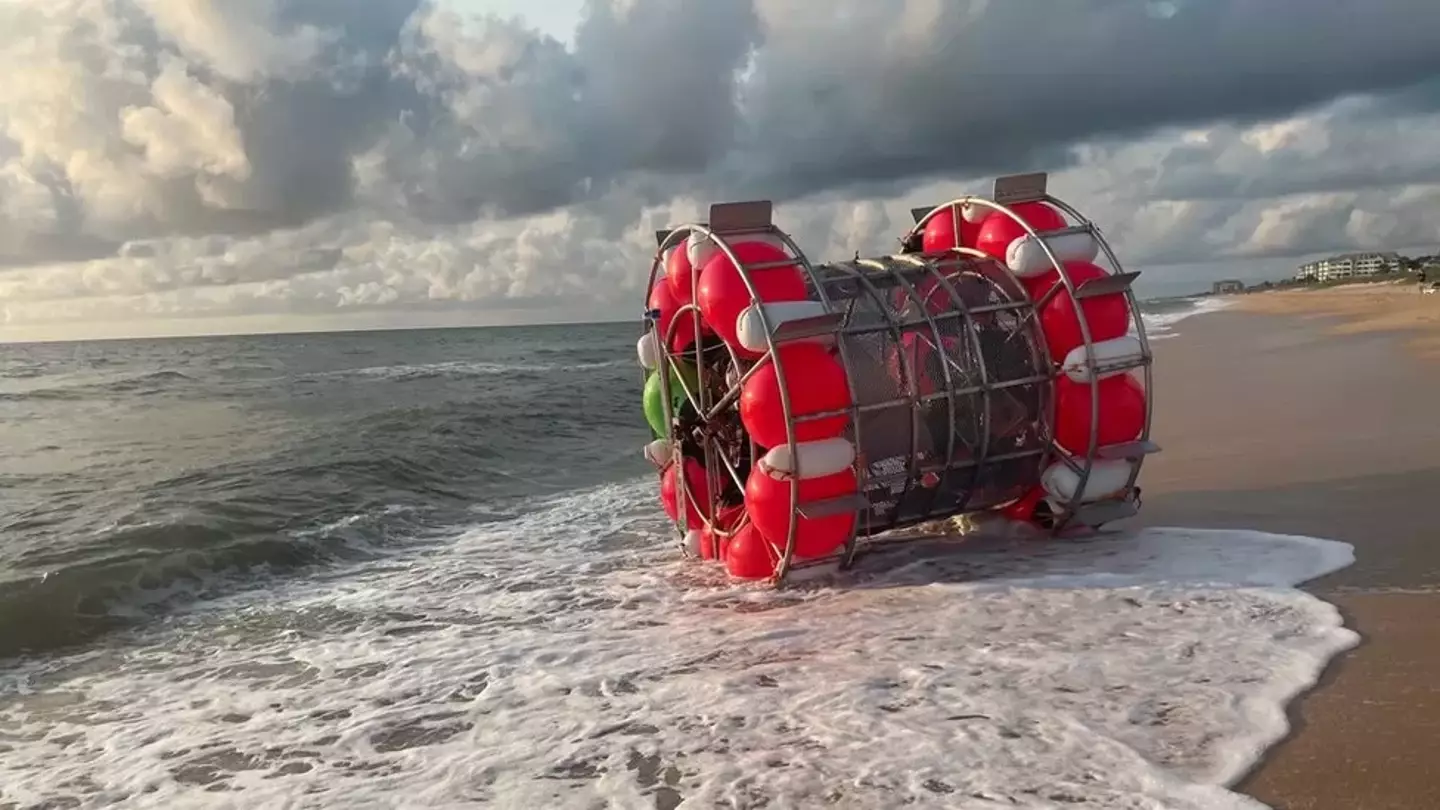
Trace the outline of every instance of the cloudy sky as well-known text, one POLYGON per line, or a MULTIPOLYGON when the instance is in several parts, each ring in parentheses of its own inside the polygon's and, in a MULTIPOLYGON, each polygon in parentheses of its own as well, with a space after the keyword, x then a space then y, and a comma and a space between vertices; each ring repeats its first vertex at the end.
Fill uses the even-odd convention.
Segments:
POLYGON ((815 258, 888 251, 909 223, 908 208, 985 190, 995 174, 1048 169, 1053 190, 1102 225, 1147 295, 1197 291, 1216 278, 1280 276, 1306 256, 1356 248, 1440 251, 1440 2, 1432 0, 407 0, 0 0, 0 339, 533 322, 637 317, 655 228, 699 218, 710 201, 775 198, 778 222, 815 258))

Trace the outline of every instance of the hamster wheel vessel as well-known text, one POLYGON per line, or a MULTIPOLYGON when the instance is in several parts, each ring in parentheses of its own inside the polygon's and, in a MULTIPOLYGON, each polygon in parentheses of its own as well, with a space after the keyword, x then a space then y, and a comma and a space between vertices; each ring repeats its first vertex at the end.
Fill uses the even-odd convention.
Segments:
POLYGON ((1145 456, 1159 450, 1150 440, 1151 353, 1130 285, 1139 274, 1124 272, 1097 228, 1068 205, 1048 195, 1044 173, 1000 178, 991 198, 967 197, 913 212, 916 223, 893 255, 813 265, 773 220, 769 201, 712 205, 709 220, 659 232, 638 353, 645 371, 645 414, 656 436, 645 453, 660 471, 662 502, 688 552, 724 562, 732 577, 781 581, 797 566, 837 560, 847 566, 865 545, 899 540, 893 530, 966 513, 996 512, 1056 534, 1076 527, 1093 528, 1134 515, 1139 507, 1138 475, 1145 456))

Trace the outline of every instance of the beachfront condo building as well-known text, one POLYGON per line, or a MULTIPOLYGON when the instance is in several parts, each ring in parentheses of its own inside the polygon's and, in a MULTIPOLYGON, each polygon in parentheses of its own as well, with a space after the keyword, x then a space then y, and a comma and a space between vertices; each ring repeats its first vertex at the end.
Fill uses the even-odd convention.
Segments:
POLYGON ((1398 269, 1400 265, 1400 256, 1394 252, 1367 252, 1341 255, 1319 260, 1302 265, 1295 274, 1296 280, 1322 282, 1369 276, 1398 269))

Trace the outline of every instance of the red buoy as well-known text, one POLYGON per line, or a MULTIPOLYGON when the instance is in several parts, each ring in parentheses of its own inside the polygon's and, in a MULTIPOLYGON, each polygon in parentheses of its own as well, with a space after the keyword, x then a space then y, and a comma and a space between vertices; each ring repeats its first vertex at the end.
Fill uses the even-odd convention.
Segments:
MULTIPOLYGON (((651 291, 648 301, 649 308, 660 312, 657 324, 658 334, 662 336, 668 334, 677 312, 683 304, 675 298, 666 278, 661 278, 655 284, 651 291)), ((695 342, 696 335, 694 323, 694 313, 688 310, 675 325, 673 334, 670 339, 669 347, 672 352, 682 352, 695 342)))
MULTIPOLYGON (((749 474, 744 501, 752 524, 765 539, 783 551, 792 512, 790 480, 778 478, 758 464, 749 474)), ((852 511, 814 519, 796 516, 795 559, 810 559, 825 556, 840 548, 850 536, 856 517, 852 511)), ((853 494, 859 489, 854 470, 847 469, 835 474, 800 480, 798 504, 821 501, 853 494)))
POLYGON ((707 560, 723 560, 729 539, 724 535, 734 529, 745 516, 745 507, 741 504, 720 509, 712 521, 701 530, 700 546, 699 551, 701 558, 707 560))
MULTIPOLYGON (((1074 299, 1068 290, 1061 289, 1046 302, 1040 311, 1040 321, 1052 359, 1059 363, 1071 350, 1085 344, 1074 299)), ((1116 292, 1082 300, 1079 310, 1083 311, 1093 343, 1123 337, 1128 331, 1131 320, 1130 308, 1124 294, 1116 292)), ((1073 286, 1078 289, 1085 282, 1108 277, 1110 273, 1092 263, 1081 261, 1065 262, 1065 268, 1073 286)), ((1026 284, 1036 299, 1060 281, 1059 273, 1053 269, 1033 280, 1027 279, 1026 284)))
POLYGON ((927 253, 942 253, 959 247, 974 246, 983 220, 973 221, 962 215, 961 207, 957 205, 935 214, 927 221, 922 234, 922 252, 927 253), (959 226, 958 233, 955 226, 958 220, 959 226))
MULTIPOLYGON (((1002 262, 1006 261, 1006 252, 1011 242, 1027 234, 1023 227, 1010 217, 998 211, 984 218, 980 226, 974 242, 976 248, 1002 262)), ((1063 216, 1052 207, 1042 202, 1025 202, 1010 206, 1010 210, 1038 233, 1062 229, 1066 224, 1063 216)))
POLYGON ((688 304, 692 299, 693 285, 693 268, 689 260, 685 244, 681 243, 678 247, 673 248, 666 254, 665 263, 665 277, 675 301, 688 304))
POLYGON ((1002 509, 1002 515, 1012 521, 1028 523, 1034 523, 1036 509, 1046 496, 1045 490, 1037 485, 1029 489, 1024 496, 1002 509))
MULTIPOLYGON (((844 366, 823 345, 813 342, 785 344, 777 348, 788 391, 793 418, 848 408, 852 402, 844 366)), ((786 423, 781 394, 781 374, 768 357, 742 387, 739 406, 742 423, 754 441, 762 447, 771 448, 787 444, 786 423)), ((841 436, 848 422, 848 415, 842 415, 794 422, 796 442, 816 441, 841 436)))
MULTIPOLYGON (((683 460, 685 475, 691 498, 686 498, 687 512, 685 526, 686 530, 703 528, 710 509, 708 479, 705 469, 695 458, 687 457, 683 460)), ((677 520, 679 500, 685 496, 680 491, 677 479, 677 464, 671 462, 661 474, 661 498, 663 508, 672 521, 677 520)))
MULTIPOLYGON (((1145 427, 1146 393, 1141 385, 1131 373, 1102 379, 1097 383, 1099 391, 1098 448, 1137 440, 1145 427)), ((1055 437, 1061 446, 1072 453, 1083 454, 1088 449, 1091 429, 1091 395, 1090 384, 1076 382, 1063 375, 1056 380, 1056 415, 1055 437)))
POLYGON ((1058 282, 1059 276, 1053 270, 1047 273, 1022 277, 1020 280, 1032 301, 1037 302, 1047 294, 1053 285, 1058 282))
MULTIPOLYGON (((762 353, 746 349, 738 343, 736 321, 739 315, 753 303, 751 293, 739 271, 724 253, 716 252, 705 264, 701 271, 696 301, 709 327, 742 357, 759 357, 762 353)), ((748 270, 748 266, 783 261, 789 258, 784 250, 768 243, 751 241, 734 244, 732 250, 738 259, 747 266, 747 274, 755 289, 756 298, 763 303, 807 300, 808 294, 803 273, 797 263, 757 270, 748 270)))
POLYGON ((711 526, 706 526, 700 530, 700 539, 698 552, 701 559, 711 561, 720 559, 719 544, 717 541, 720 539, 711 526))
POLYGON ((751 523, 744 526, 730 540, 724 558, 727 571, 731 577, 741 580, 762 580, 771 577, 774 573, 778 558, 770 546, 751 523))

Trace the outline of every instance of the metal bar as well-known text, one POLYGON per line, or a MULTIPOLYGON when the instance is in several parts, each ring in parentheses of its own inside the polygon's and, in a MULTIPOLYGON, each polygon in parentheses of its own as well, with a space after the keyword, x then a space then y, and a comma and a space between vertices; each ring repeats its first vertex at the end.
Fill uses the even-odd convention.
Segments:
POLYGON ((838 333, 846 318, 840 313, 827 313, 822 315, 784 321, 776 327, 772 337, 776 342, 786 342, 838 333))
POLYGON ((1142 274, 1137 272, 1119 273, 1102 278, 1092 279, 1081 284, 1074 292, 1074 296, 1077 300, 1081 300, 1123 292, 1129 289, 1135 279, 1142 274))
MULTIPOLYGON (((933 473, 938 475, 948 472, 967 470, 975 467, 980 464, 979 460, 973 458, 962 461, 923 466, 918 468, 921 475, 933 473)), ((1043 448, 1033 448, 1033 449, 1018 451, 992 456, 985 460, 986 464, 998 463, 1040 456, 1047 451, 1043 448)), ((871 483, 888 485, 902 481, 906 473, 896 473, 888 476, 876 476, 871 479, 871 483)))
POLYGON ((774 260, 770 261, 753 263, 744 265, 742 268, 748 272, 753 272, 797 266, 797 262, 790 258, 780 260, 774 260))
POLYGON ((1071 235, 1082 234, 1087 234, 1094 235, 1095 231, 1093 226, 1088 223, 1084 223, 1047 231, 1042 231, 1038 232, 1039 238, 1043 240, 1048 241, 1071 235))
MULTIPOLYGON (((1107 376, 1120 372, 1129 371, 1152 363, 1152 358, 1147 358, 1140 354, 1136 354, 1101 363, 1095 363, 1094 367, 1096 376, 1107 376)), ((1062 370, 1067 373, 1078 370, 1085 370, 1085 363, 1065 365, 1062 370)))
POLYGON ((723 236, 731 242, 736 243, 743 241, 743 237, 762 234, 767 235, 773 235, 777 233, 778 229, 772 225, 767 225, 762 227, 739 228, 727 230, 723 232, 723 236))
MULTIPOLYGON (((970 316, 1005 311, 1018 311, 1031 309, 1032 305, 1027 299, 978 307, 968 310, 970 316)), ((888 321, 884 323, 870 324, 862 326, 846 327, 840 333, 849 336, 856 336, 889 331, 892 324, 888 321)), ((951 311, 930 316, 934 322, 939 323, 955 320, 966 320, 966 314, 962 311, 951 311)), ((902 328, 929 325, 926 320, 894 320, 893 324, 902 328)))
POLYGON ((816 501, 803 502, 797 506, 797 512, 801 517, 811 520, 842 515, 849 512, 857 512, 869 508, 870 502, 860 494, 856 493, 848 495, 816 501))
POLYGON ((1036 315, 1055 297, 1063 290, 1066 289, 1064 282, 1059 279, 1042 294, 1041 297, 1034 301, 1034 311, 1036 315))
POLYGON ((1148 440, 1143 440, 1102 447, 1097 451, 1098 458, 1105 460, 1137 460, 1145 456, 1160 452, 1161 448, 1153 442, 1148 440))
POLYGON ((836 551, 820 557, 810 558, 795 561, 791 566, 790 571, 818 568, 837 563, 840 570, 844 570, 844 564, 843 553, 840 549, 836 551))
POLYGON ((985 314, 1004 311, 1019 310, 1027 310, 1032 308, 1032 304, 1027 300, 1013 300, 1008 302, 999 304, 993 304, 980 307, 973 307, 968 310, 971 315, 985 314))
POLYGON ((704 420, 708 422, 718 418, 723 411, 731 406, 740 396, 745 382, 763 367, 763 362, 756 362, 744 371, 723 397, 705 413, 704 420))
MULTIPOLYGON (((741 493, 745 492, 746 483, 739 475, 737 471, 723 452, 719 452, 717 447, 713 455, 717 456, 731 479, 736 485, 741 493)), ((707 438, 706 447, 716 447, 713 437, 708 439, 707 438)), ((707 450, 707 457, 713 454, 707 450)))
POLYGON ((1131 498, 1113 499, 1083 504, 1076 508, 1073 514, 1073 519, 1082 525, 1093 528, 1119 520, 1130 518, 1138 514, 1139 508, 1137 503, 1131 498))
POLYGON ((1084 468, 1076 461, 1071 453, 1058 451, 1054 454, 1059 460, 1073 471, 1078 476, 1084 473, 1084 468))
MULTIPOLYGON (((914 399, 894 399, 858 406, 854 409, 860 413, 869 413, 897 408, 908 405, 913 401, 925 404, 945 399, 950 395, 945 392, 938 392, 932 394, 922 395, 914 399)), ((974 394, 1000 391, 1051 380, 1051 375, 1036 376, 997 383, 993 383, 988 386, 973 386, 953 391, 954 394, 974 394)), ((816 421, 848 414, 852 409, 836 409, 805 414, 795 417, 796 422, 816 421)))
MULTIPOLYGON (((964 395, 1004 390, 1043 382, 1053 379, 1053 374, 1046 373, 1002 382, 956 389, 953 394, 964 395)), ((862 414, 904 406, 916 401, 927 404, 945 398, 949 395, 944 392, 917 396, 913 401, 910 397, 894 399, 852 407, 862 414)), ((838 416, 851 412, 852 409, 840 409, 800 415, 795 421, 811 421, 838 416)))

